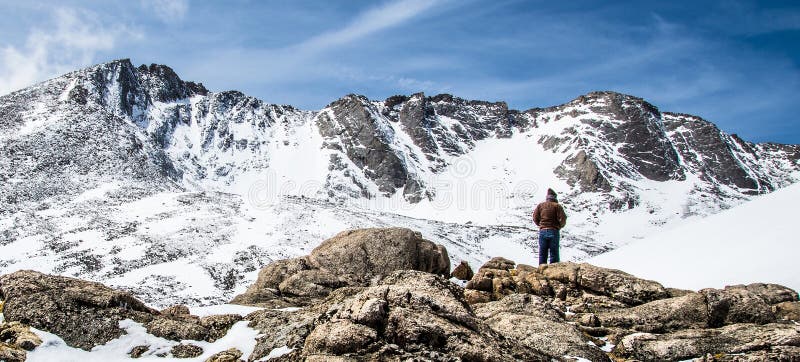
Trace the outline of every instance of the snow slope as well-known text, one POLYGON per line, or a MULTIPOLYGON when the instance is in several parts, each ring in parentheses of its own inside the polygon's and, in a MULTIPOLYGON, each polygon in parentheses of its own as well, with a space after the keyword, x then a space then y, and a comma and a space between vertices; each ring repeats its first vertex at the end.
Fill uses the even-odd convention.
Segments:
POLYGON ((766 195, 760 196, 749 202, 705 218, 690 219, 681 224, 644 239, 587 260, 591 264, 623 270, 636 276, 655 280, 667 286, 695 290, 708 287, 719 288, 729 285, 759 282, 781 284, 800 291, 800 273, 797 268, 798 258, 800 254, 800 239, 797 232, 797 209, 800 204, 800 184, 795 184, 766 195))

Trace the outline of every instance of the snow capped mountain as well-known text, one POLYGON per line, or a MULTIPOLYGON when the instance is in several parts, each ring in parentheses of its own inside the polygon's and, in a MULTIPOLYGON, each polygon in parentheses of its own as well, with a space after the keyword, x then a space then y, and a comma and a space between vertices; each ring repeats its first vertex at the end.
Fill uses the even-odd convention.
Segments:
POLYGON ((549 186, 558 191, 570 217, 562 245, 564 258, 577 261, 639 239, 685 217, 709 215, 800 180, 800 145, 753 144, 720 131, 712 123, 693 116, 663 112, 639 98, 611 92, 593 92, 560 106, 517 111, 500 102, 467 101, 450 95, 395 96, 380 102, 350 94, 315 112, 267 103, 236 91, 210 92, 201 84, 181 80, 168 66, 156 65, 135 67, 127 60, 118 60, 73 72, 0 98, 0 203, 0 272, 28 268, 98 280, 134 290, 156 306, 179 301, 198 304, 223 301, 252 281, 258 268, 273 260, 306 253, 323 240, 348 227, 405 226, 422 231, 425 237, 446 246, 455 262, 466 260, 476 267, 491 256, 508 256, 519 262, 532 264, 536 234, 528 215, 549 186), (175 295, 176 300, 160 300, 162 294, 175 295))

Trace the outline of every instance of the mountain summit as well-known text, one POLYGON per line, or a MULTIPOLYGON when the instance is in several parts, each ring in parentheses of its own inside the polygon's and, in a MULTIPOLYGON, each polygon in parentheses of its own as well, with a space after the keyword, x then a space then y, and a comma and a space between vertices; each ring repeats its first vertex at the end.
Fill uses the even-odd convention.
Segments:
POLYGON ((754 144, 720 131, 713 123, 691 115, 663 112, 641 98, 612 92, 592 92, 555 107, 512 110, 503 102, 468 101, 448 94, 429 96, 421 93, 375 101, 359 95, 347 95, 314 112, 270 104, 237 91, 211 92, 201 84, 183 80, 165 65, 135 66, 127 59, 92 66, 0 97, 0 196, 0 268, 4 271, 29 268, 109 282, 129 289, 152 290, 155 283, 182 301, 200 302, 224 300, 253 280, 257 269, 272 260, 305 254, 316 243, 343 229, 355 227, 406 226, 447 247, 455 264, 462 259, 477 267, 492 256, 532 256, 535 236, 528 214, 549 186, 558 191, 571 218, 563 239, 564 257, 573 261, 606 251, 686 218, 708 215, 797 181, 800 177, 800 145, 754 144))

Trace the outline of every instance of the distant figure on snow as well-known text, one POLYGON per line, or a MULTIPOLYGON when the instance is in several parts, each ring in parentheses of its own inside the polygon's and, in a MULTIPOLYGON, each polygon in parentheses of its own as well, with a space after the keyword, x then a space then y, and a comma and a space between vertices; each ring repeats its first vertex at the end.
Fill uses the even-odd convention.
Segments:
POLYGON ((539 235, 539 264, 546 264, 549 252, 549 262, 554 263, 559 262, 559 252, 560 230, 565 226, 567 217, 562 206, 558 202, 557 195, 553 190, 548 188, 547 193, 546 200, 538 205, 533 213, 533 222, 540 228, 539 235))

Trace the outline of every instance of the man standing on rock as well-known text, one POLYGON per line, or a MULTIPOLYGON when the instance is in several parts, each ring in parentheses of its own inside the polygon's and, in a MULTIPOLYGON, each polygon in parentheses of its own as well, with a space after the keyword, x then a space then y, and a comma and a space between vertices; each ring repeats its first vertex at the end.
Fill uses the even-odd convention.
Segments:
POLYGON ((533 213, 533 222, 540 228, 539 235, 539 264, 546 264, 549 252, 549 262, 554 263, 559 262, 559 252, 560 230, 565 226, 567 218, 563 208, 558 202, 556 193, 551 189, 548 188, 547 193, 546 200, 538 205, 533 213))

